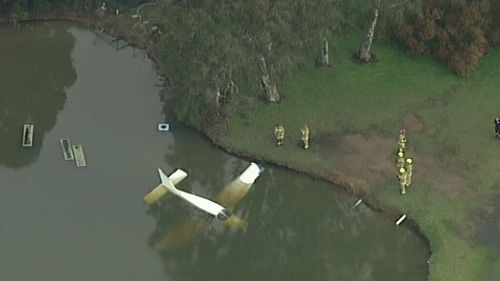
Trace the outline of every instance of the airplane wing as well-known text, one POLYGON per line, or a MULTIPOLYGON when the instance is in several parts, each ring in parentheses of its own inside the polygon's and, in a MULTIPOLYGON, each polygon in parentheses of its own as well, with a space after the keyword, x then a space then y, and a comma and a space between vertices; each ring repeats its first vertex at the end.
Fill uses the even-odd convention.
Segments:
POLYGON ((215 195, 214 201, 219 203, 229 208, 234 206, 246 196, 246 195, 257 178, 258 178, 264 169, 257 164, 252 162, 240 175, 224 187, 224 188, 216 197, 215 195))
POLYGON ((158 251, 162 251, 174 249, 179 247, 183 245, 201 233, 206 230, 209 225, 208 221, 202 218, 189 218, 181 224, 176 226, 160 238, 152 242, 152 248, 158 251))
POLYGON ((168 191, 162 184, 159 184, 159 185, 152 189, 149 193, 145 195, 143 199, 146 203, 151 204, 158 201, 159 199, 165 195, 168 191))

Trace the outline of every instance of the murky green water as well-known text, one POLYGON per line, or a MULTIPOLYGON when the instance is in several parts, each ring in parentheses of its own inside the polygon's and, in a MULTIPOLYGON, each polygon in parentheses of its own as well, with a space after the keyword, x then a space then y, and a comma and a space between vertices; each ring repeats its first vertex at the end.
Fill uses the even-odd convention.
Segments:
POLYGON ((190 175, 179 186, 200 195, 213 196, 245 168, 248 162, 225 154, 210 146, 204 138, 188 129, 175 124, 171 133, 156 132, 156 124, 164 120, 159 101, 159 79, 154 66, 141 51, 129 48, 117 51, 89 31, 62 24, 45 23, 16 29, 0 25, 0 280, 80 281, 99 280, 113 281, 140 280, 207 280, 318 280, 355 281, 425 280, 428 253, 422 240, 405 227, 398 227, 362 205, 351 211, 355 200, 331 185, 276 168, 267 167, 264 175, 258 179, 252 190, 232 211, 249 223, 246 230, 234 231, 217 221, 205 221, 205 216, 180 200, 167 196, 160 205, 150 209, 141 200, 150 188, 158 184, 157 167, 162 167, 167 173, 178 167, 185 169, 190 175), (59 142, 61 137, 69 137, 74 144, 82 144, 87 158, 87 168, 76 168, 73 162, 64 161, 59 142), (34 148, 21 148, 21 125, 27 121, 35 123, 34 148), (201 223, 206 226, 196 235, 192 235, 193 226, 201 223))

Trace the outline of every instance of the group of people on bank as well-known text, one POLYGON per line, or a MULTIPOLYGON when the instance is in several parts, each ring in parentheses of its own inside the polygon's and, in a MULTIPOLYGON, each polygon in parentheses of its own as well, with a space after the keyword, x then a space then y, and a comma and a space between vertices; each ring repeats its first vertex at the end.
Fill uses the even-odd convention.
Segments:
POLYGON ((413 158, 409 157, 406 157, 405 152, 407 140, 406 135, 406 129, 402 128, 400 131, 398 142, 399 148, 398 146, 396 165, 398 173, 397 176, 400 186, 400 190, 401 194, 405 194, 412 181, 412 174, 413 158))
MULTIPOLYGON (((402 128, 399 135, 398 142, 397 158, 396 162, 397 172, 397 178, 399 182, 401 194, 406 194, 407 190, 412 183, 413 165, 413 157, 407 157, 405 151, 407 144, 406 129, 402 128)), ((274 134, 276 138, 276 145, 281 146, 284 144, 285 130, 284 126, 280 124, 276 124, 274 130, 274 134)), ((300 130, 301 134, 302 147, 305 149, 309 149, 309 129, 306 123, 300 130)), ((495 138, 500 140, 500 117, 496 117, 494 120, 495 132, 495 138)))
MULTIPOLYGON (((397 176, 400 186, 400 190, 401 194, 405 194, 412 181, 413 167, 413 158, 409 157, 406 157, 405 151, 407 142, 406 133, 406 129, 402 128, 400 131, 398 142, 399 147, 397 153, 397 158, 396 162, 397 170, 397 176)), ((276 124, 274 130, 274 134, 276 138, 276 146, 281 146, 284 144, 285 130, 284 126, 280 124, 276 124)), ((309 128, 306 123, 300 130, 301 134, 302 147, 305 149, 309 149, 309 128)), ((498 133, 496 136, 500 138, 500 119, 498 119, 498 133)))
MULTIPOLYGON (((274 134, 276 138, 276 146, 280 146, 284 144, 285 130, 284 126, 280 124, 276 124, 275 128, 274 129, 274 134)), ((309 148, 309 128, 307 124, 306 124, 300 129, 301 135, 302 146, 305 150, 309 148)))
MULTIPOLYGON (((409 157, 406 157, 405 152, 406 145, 407 141, 406 134, 406 129, 402 128, 400 131, 398 142, 399 147, 397 153, 397 157, 396 164, 398 172, 397 176, 400 186, 400 190, 401 194, 405 194, 412 181, 412 172, 413 158, 409 157)), ((495 134, 495 138, 500 141, 500 117, 496 117, 494 120, 495 134)))

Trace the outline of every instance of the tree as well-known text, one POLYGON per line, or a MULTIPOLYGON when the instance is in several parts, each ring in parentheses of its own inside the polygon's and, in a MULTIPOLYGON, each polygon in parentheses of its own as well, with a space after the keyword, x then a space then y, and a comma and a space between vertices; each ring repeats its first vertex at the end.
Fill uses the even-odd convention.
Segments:
POLYGON ((440 0, 422 0, 422 12, 408 19, 395 28, 394 37, 399 40, 410 54, 419 56, 424 55, 430 55, 435 57, 439 60, 445 62, 460 75, 466 77, 472 74, 480 59, 488 49, 500 40, 500 22, 497 16, 500 11, 500 5, 495 1, 490 2, 489 0, 477 1, 450 0, 446 1, 440 0))
POLYGON ((379 14, 378 7, 379 9, 380 0, 377 0, 376 7, 374 13, 374 18, 372 22, 369 30, 360 48, 358 55, 359 60, 362 62, 367 63, 372 61, 372 59, 371 48, 374 34, 377 21, 379 14))
POLYGON ((323 43, 323 48, 321 49, 321 53, 317 60, 317 65, 323 67, 327 67, 331 66, 329 58, 329 52, 328 41, 325 39, 323 43))
POLYGON ((10 14, 10 20, 12 21, 14 25, 18 25, 18 22, 26 20, 29 18, 28 9, 28 0, 14 0, 12 6, 10 14))
POLYGON ((263 94, 265 99, 269 102, 275 103, 280 101, 280 97, 275 82, 271 81, 266 63, 264 56, 261 55, 258 60, 260 71, 261 69, 261 85, 263 94))

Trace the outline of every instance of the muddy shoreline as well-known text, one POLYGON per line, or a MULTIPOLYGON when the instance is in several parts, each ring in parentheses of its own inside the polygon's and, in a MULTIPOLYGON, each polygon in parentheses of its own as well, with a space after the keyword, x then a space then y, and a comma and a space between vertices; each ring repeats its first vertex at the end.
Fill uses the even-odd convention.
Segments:
MULTIPOLYGON (((312 170, 308 170, 298 169, 288 164, 277 161, 271 161, 262 156, 250 153, 246 153, 221 145, 216 136, 212 136, 208 131, 200 131, 201 134, 216 147, 230 154, 253 161, 257 161, 283 168, 306 175, 313 178, 322 180, 341 187, 350 194, 354 198, 353 203, 358 199, 362 199, 364 204, 376 211, 389 220, 395 222, 402 214, 399 210, 382 205, 370 192, 365 191, 364 184, 361 180, 347 176, 339 171, 333 171, 326 177, 320 176, 312 170)), ((118 38, 122 38, 127 41, 133 46, 145 50, 148 57, 156 64, 159 70, 157 55, 155 43, 147 38, 143 38, 142 42, 138 42, 131 36, 126 31, 111 27, 107 27, 110 17, 99 17, 95 15, 86 15, 69 12, 33 17, 22 23, 33 22, 55 21, 75 23, 82 27, 97 30, 118 38)), ((415 233, 425 241, 429 255, 429 260, 432 255, 431 245, 429 239, 424 235, 419 226, 411 217, 405 219, 405 224, 409 226, 415 233)), ((9 24, 8 19, 0 16, 0 24, 9 24)), ((427 266, 427 281, 429 276, 429 266, 427 266)), ((167 82, 169 78, 161 74, 167 82)))

